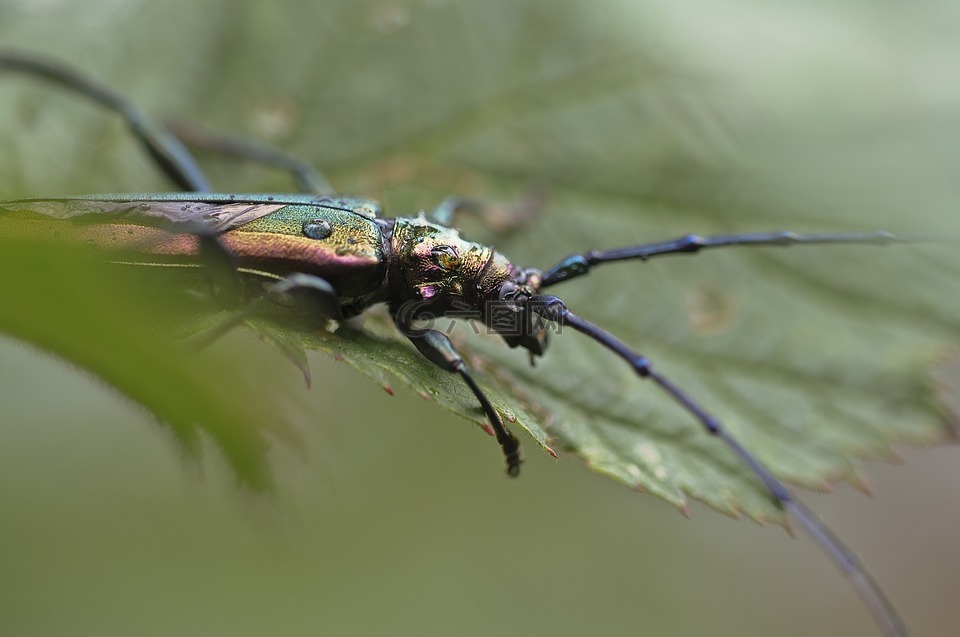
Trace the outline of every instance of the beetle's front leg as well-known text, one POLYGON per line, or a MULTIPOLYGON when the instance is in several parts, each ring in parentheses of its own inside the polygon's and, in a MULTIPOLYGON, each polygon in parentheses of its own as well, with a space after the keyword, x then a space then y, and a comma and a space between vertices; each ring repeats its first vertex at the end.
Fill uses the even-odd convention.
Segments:
POLYGON ((501 447, 506 460, 507 474, 513 477, 519 476, 520 465, 524 461, 519 441, 507 428, 499 414, 469 372, 463 359, 456 350, 448 337, 441 332, 431 329, 415 329, 401 317, 396 317, 397 326, 426 358, 439 367, 449 372, 459 374, 476 397, 490 422, 497 440, 501 447))

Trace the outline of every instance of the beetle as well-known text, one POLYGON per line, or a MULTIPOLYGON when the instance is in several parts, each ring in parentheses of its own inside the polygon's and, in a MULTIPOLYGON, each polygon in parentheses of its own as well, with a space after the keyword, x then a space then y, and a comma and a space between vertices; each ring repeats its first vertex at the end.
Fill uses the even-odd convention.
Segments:
MULTIPOLYGON (((665 241, 570 255, 547 269, 519 266, 492 247, 466 240, 450 225, 453 214, 467 205, 453 197, 427 215, 387 218, 378 203, 368 198, 335 195, 324 178, 309 165, 274 149, 238 139, 180 133, 158 122, 124 96, 56 62, 16 52, 0 51, 0 69, 27 73, 66 87, 120 114, 132 132, 168 178, 184 191, 179 193, 97 195, 0 201, 0 211, 27 227, 36 222, 73 221, 78 237, 103 247, 128 249, 153 258, 195 258, 208 251, 241 274, 265 280, 267 300, 300 291, 320 301, 331 318, 352 318, 372 306, 385 303, 396 326, 428 361, 461 379, 479 403, 502 450, 508 476, 518 476, 523 459, 520 444, 474 378, 464 360, 445 333, 421 324, 424 317, 453 316, 479 320, 500 336, 509 347, 526 349, 532 361, 546 351, 551 323, 580 332, 623 360, 639 378, 652 381, 704 428, 733 451, 789 516, 804 528, 852 582, 886 635, 905 635, 905 628, 889 601, 854 554, 697 400, 653 366, 649 359, 602 328, 580 317, 546 289, 588 274, 595 266, 618 261, 645 261, 655 257, 732 246, 786 246, 800 244, 883 244, 920 239, 883 232, 800 234, 785 231, 703 237, 688 235, 665 241), (188 144, 237 155, 289 170, 306 194, 215 194, 189 149, 188 144)), ((243 307, 208 336, 214 338, 256 312, 256 302, 243 307)))

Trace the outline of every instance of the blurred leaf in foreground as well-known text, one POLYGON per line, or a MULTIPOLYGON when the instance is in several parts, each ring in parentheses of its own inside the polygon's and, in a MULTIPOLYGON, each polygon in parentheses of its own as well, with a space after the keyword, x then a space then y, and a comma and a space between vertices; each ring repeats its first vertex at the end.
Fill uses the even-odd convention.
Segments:
MULTIPOLYGON (((182 288, 153 279, 148 287, 143 284, 143 277, 103 262, 103 256, 63 242, 15 241, 0 241, 0 330, 54 354, 94 374, 153 413, 191 454, 199 451, 201 436, 212 438, 244 484, 259 491, 272 485, 266 455, 270 438, 291 435, 285 425, 278 388, 257 390, 249 386, 249 376, 237 373, 237 357, 187 351, 185 343, 172 341, 173 325, 190 315, 188 299, 182 288)), ((58 388, 50 386, 49 393, 55 395, 58 388)))

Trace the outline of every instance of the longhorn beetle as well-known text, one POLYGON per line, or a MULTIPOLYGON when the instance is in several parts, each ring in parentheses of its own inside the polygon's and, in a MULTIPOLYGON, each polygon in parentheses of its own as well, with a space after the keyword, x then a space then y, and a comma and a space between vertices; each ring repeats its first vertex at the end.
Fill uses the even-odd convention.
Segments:
MULTIPOLYGON (((185 192, 170 194, 95 195, 0 202, 2 212, 24 222, 55 219, 87 222, 79 230, 88 242, 111 247, 137 248, 151 256, 195 257, 207 246, 228 260, 239 272, 268 280, 266 299, 301 290, 320 299, 334 318, 352 317, 375 304, 386 304, 398 328, 430 362, 462 379, 482 408, 505 458, 507 474, 517 477, 522 461, 520 444, 472 376, 464 360, 444 332, 416 326, 421 317, 451 315, 480 319, 512 348, 526 348, 532 360, 543 354, 548 344, 547 321, 577 330, 623 360, 640 377, 657 385, 710 434, 726 444, 765 486, 784 511, 803 527, 853 583, 886 636, 906 635, 905 628, 891 604, 855 555, 697 400, 658 370, 649 359, 608 332, 571 311, 561 299, 545 290, 584 275, 599 265, 732 246, 788 246, 796 244, 885 244, 919 239, 882 232, 803 234, 772 232, 701 237, 693 234, 665 241, 571 255, 546 270, 518 266, 491 247, 467 241, 447 224, 462 202, 451 198, 427 216, 386 218, 375 200, 335 195, 324 178, 308 164, 275 149, 243 140, 183 133, 161 124, 124 96, 60 64, 19 52, 0 51, 0 69, 25 73, 58 84, 118 113, 166 176, 185 192), (188 148, 188 144, 242 157, 291 171, 305 195, 215 194, 188 148)), ((212 333, 211 339, 250 315, 258 305, 250 303, 212 333)))

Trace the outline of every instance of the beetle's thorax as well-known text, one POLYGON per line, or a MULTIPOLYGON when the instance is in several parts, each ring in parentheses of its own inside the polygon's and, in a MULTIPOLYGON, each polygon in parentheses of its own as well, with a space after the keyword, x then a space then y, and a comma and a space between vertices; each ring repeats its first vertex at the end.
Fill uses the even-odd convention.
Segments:
POLYGON ((414 318, 422 315, 472 317, 478 318, 503 337, 512 346, 520 345, 539 355, 545 344, 545 335, 530 334, 526 312, 522 312, 519 328, 508 327, 510 314, 521 314, 517 301, 538 293, 541 277, 540 271, 518 267, 491 247, 462 239, 457 230, 434 224, 421 217, 396 219, 391 238, 391 304, 395 312, 414 318))
POLYGON ((421 302, 425 305, 443 306, 453 304, 460 304, 479 310, 482 303, 491 293, 496 293, 503 282, 509 278, 513 267, 505 258, 490 247, 462 239, 457 230, 431 223, 422 217, 396 219, 391 240, 393 258, 394 290, 400 296, 396 300, 421 302))

